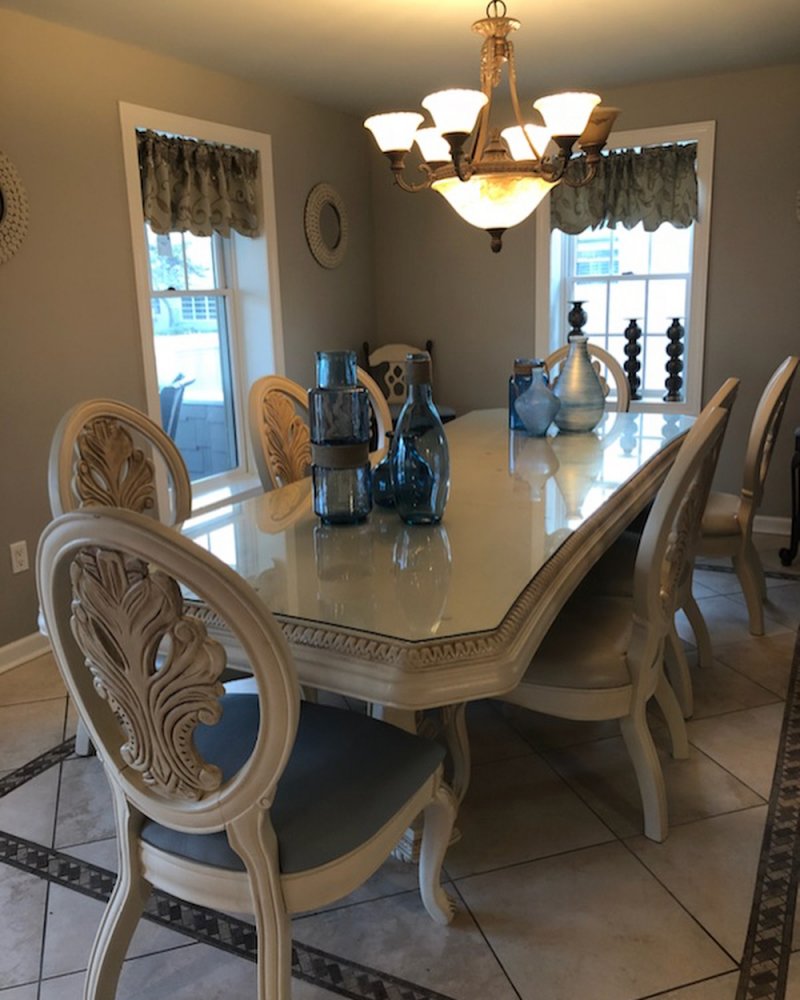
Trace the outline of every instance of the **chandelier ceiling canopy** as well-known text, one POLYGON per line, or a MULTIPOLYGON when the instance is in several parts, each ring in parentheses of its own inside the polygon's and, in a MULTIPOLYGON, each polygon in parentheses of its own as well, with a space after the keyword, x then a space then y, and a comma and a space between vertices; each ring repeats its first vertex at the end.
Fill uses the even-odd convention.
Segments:
POLYGON ((442 195, 466 222, 490 232, 492 251, 501 251, 503 231, 527 219, 553 186, 561 182, 580 187, 594 179, 600 155, 620 109, 601 106, 599 95, 579 92, 560 93, 538 99, 533 105, 544 123, 524 122, 517 93, 514 48, 509 36, 521 23, 507 16, 504 0, 492 0, 486 9, 486 17, 472 24, 473 30, 484 37, 481 53, 480 90, 454 89, 429 94, 421 103, 433 120, 433 126, 423 126, 424 116, 416 112, 391 112, 372 116, 363 123, 372 133, 380 150, 388 157, 396 185, 412 194, 430 188, 442 195), (501 81, 503 66, 508 66, 508 85, 516 124, 500 131, 490 125, 493 93, 501 81), (412 184, 404 177, 406 155, 416 142, 421 158, 422 180, 412 184), (578 148, 586 169, 567 175, 566 168, 578 148))

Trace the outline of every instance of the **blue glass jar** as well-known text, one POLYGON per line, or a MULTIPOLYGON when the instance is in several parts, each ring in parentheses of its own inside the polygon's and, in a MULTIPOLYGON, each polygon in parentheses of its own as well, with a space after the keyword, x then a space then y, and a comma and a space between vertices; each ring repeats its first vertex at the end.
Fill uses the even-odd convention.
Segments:
POLYGON ((408 395, 397 421, 391 452, 391 468, 395 508, 402 519, 408 524, 435 524, 441 520, 449 492, 449 453, 447 440, 441 420, 432 399, 431 388, 431 364, 429 355, 423 353, 407 355, 406 364, 406 380, 408 395))
POLYGON ((515 406, 516 401, 530 386, 534 359, 518 358, 514 362, 512 374, 509 379, 508 405, 509 429, 514 430, 523 430, 524 426, 515 406))
POLYGON ((335 351, 316 353, 317 386, 309 392, 309 422, 312 447, 312 477, 315 512, 325 524, 354 524, 365 520, 372 507, 369 454, 370 417, 367 390, 357 384, 357 364, 355 351, 335 351))
POLYGON ((515 400, 514 408, 526 434, 537 437, 544 436, 559 410, 561 402, 549 387, 544 361, 534 359, 532 363, 529 387, 515 400))

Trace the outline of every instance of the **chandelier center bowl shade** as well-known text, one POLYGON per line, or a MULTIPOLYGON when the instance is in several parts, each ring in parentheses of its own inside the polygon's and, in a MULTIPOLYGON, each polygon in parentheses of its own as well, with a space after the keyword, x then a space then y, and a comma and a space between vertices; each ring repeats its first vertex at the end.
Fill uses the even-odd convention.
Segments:
POLYGON ((434 123, 427 123, 420 112, 391 112, 373 115, 364 122, 382 152, 387 156, 397 186, 410 193, 431 189, 441 194, 465 221, 490 233, 494 252, 501 250, 503 232, 528 218, 556 183, 581 186, 592 182, 600 156, 619 110, 601 106, 598 94, 580 92, 559 93, 540 98, 532 105, 543 121, 525 122, 517 93, 514 47, 508 36, 521 25, 519 21, 506 16, 506 5, 500 0, 493 0, 486 9, 486 17, 472 24, 473 30, 483 36, 480 61, 480 90, 450 89, 430 94, 420 102, 434 123), (505 66, 515 123, 501 132, 490 124, 494 89, 500 85, 505 66), (416 142, 420 157, 422 180, 412 183, 405 179, 406 157, 416 142), (567 173, 567 164, 576 156, 586 159, 585 170, 567 173))

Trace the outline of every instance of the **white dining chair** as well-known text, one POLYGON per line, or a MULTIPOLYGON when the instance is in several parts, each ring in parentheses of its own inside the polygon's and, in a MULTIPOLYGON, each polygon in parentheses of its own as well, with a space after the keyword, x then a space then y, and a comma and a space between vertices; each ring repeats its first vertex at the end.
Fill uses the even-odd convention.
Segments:
POLYGON ((648 515, 636 556, 632 596, 619 596, 577 591, 566 603, 537 651, 521 682, 501 699, 531 710, 567 719, 590 721, 617 719, 635 771, 643 807, 645 836, 656 841, 664 841, 668 831, 668 815, 663 773, 648 725, 646 710, 649 700, 655 697, 670 728, 673 757, 688 756, 688 743, 681 709, 663 671, 665 646, 677 605, 681 580, 696 541, 702 507, 700 503, 707 493, 728 416, 726 408, 706 409, 689 431, 648 515))
POLYGON ((441 866, 452 831, 455 808, 452 794, 442 780, 442 746, 362 714, 300 701, 295 669, 281 628, 252 587, 210 553, 152 519, 123 510, 96 508, 64 515, 45 528, 37 553, 37 584, 57 666, 98 750, 113 796, 120 873, 100 923, 89 960, 83 996, 87 1000, 113 1000, 125 955, 151 890, 156 888, 195 904, 254 916, 257 935, 259 1000, 290 1000, 291 914, 324 906, 354 890, 380 866, 420 811, 425 819, 419 867, 421 902, 435 922, 447 924, 454 908, 440 883, 441 866), (226 654, 197 618, 185 614, 180 587, 200 596, 212 613, 225 623, 249 658, 255 692, 228 694, 219 682, 226 654))
MULTIPOLYGON (((369 343, 365 341, 362 346, 364 365, 369 375, 387 402, 392 420, 396 421, 407 397, 406 372, 406 359, 408 354, 426 353, 433 360, 433 341, 429 338, 422 347, 400 342, 388 343, 371 350, 369 343)), ((434 394, 434 401, 439 415, 443 422, 448 422, 456 417, 456 412, 452 407, 442 403, 434 394)))
POLYGON ((760 506, 775 441, 780 427, 788 396, 800 362, 800 357, 788 356, 776 369, 764 390, 755 411, 745 451, 742 485, 739 495, 715 491, 711 493, 703 516, 699 556, 730 557, 747 605, 750 632, 754 635, 764 635, 763 599, 767 596, 763 567, 752 537, 755 516, 760 506))
POLYGON ((149 417, 134 407, 116 400, 97 398, 78 403, 67 412, 57 426, 52 439, 48 467, 48 485, 50 506, 53 516, 75 509, 98 506, 113 506, 149 514, 170 525, 179 525, 190 516, 192 503, 191 483, 183 458, 171 438, 149 417), (163 475, 168 490, 159 494, 157 481, 163 475), (166 495, 169 503, 159 506, 160 498, 166 495))
MULTIPOLYGON (((617 412, 628 412, 630 407, 630 387, 622 366, 609 352, 588 340, 587 349, 604 391, 606 398, 610 395, 609 379, 613 382, 615 391, 613 409, 617 412)), ((560 370, 569 353, 569 345, 563 345, 552 352, 544 359, 551 386, 556 384, 560 370)))

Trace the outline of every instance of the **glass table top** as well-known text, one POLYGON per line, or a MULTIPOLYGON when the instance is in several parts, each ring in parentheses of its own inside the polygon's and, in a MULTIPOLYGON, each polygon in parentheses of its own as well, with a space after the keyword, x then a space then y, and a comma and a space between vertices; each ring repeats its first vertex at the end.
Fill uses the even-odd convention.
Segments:
POLYGON ((185 523, 182 531, 246 578, 272 611, 283 617, 354 629, 406 641, 421 641, 495 629, 518 596, 562 543, 670 442, 690 428, 692 417, 657 414, 607 414, 595 432, 534 438, 508 430, 506 410, 474 411, 446 425, 451 461, 451 489, 442 524, 435 526, 407 526, 392 509, 374 508, 364 525, 324 526, 312 512, 310 479, 203 514, 185 523))

